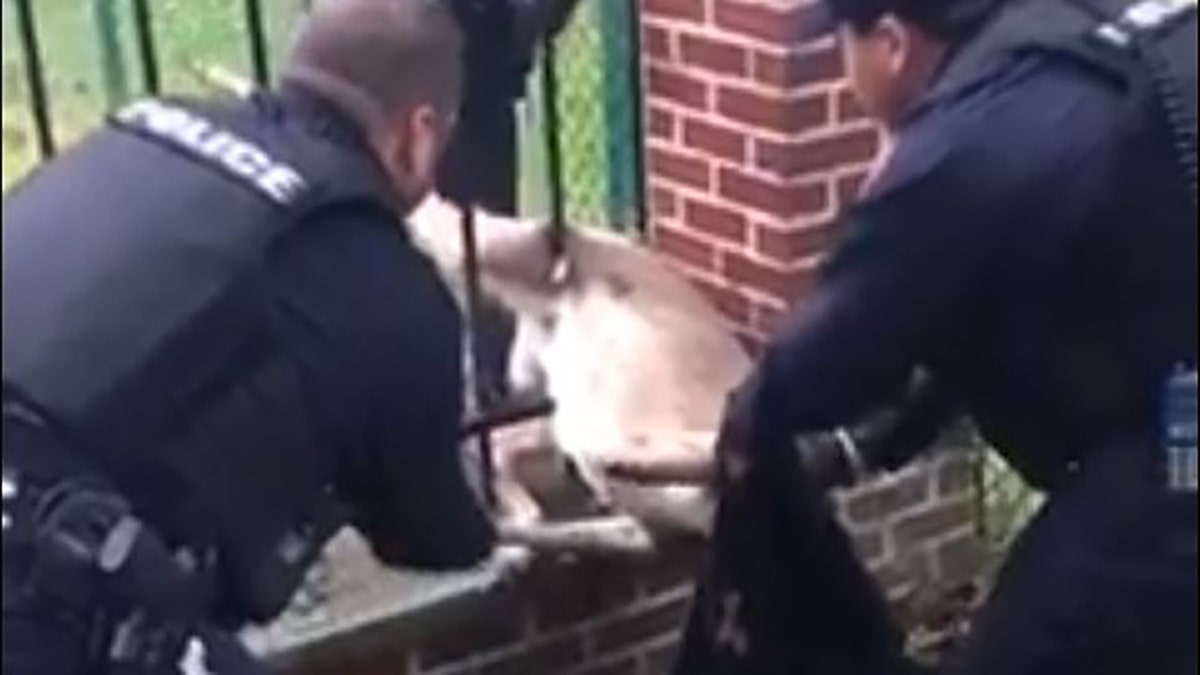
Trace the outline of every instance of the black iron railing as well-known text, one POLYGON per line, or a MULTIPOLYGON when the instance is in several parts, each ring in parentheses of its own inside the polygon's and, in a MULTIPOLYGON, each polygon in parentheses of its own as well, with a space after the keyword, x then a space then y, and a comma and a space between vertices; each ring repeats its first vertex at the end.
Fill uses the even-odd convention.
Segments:
POLYGON ((267 42, 264 23, 262 6, 260 0, 245 0, 245 12, 251 62, 251 70, 255 83, 260 86, 266 86, 270 80, 270 74, 267 51, 267 42))
POLYGON ((49 100, 44 73, 43 59, 34 16, 31 0, 15 0, 15 7, 21 46, 24 58, 26 83, 29 93, 30 113, 34 122, 38 148, 42 158, 52 155, 56 149, 51 128, 49 100))
MULTIPOLYGON (((644 226, 645 208, 642 156, 641 78, 637 0, 608 0, 582 4, 574 21, 556 43, 543 50, 534 89, 539 130, 526 141, 540 144, 543 165, 522 179, 540 185, 539 208, 557 221, 584 221, 638 231, 644 226)), ((19 174, 52 155, 79 134, 76 128, 64 134, 65 117, 75 126, 88 119, 98 122, 104 112, 131 97, 129 81, 136 80, 137 93, 157 95, 177 85, 178 63, 163 61, 163 48, 173 49, 171 23, 188 14, 214 10, 222 0, 180 4, 147 0, 0 0, 9 3, 5 16, 17 38, 14 45, 5 41, 5 109, 14 137, 32 139, 29 155, 16 172, 5 162, 6 173, 19 174), (52 82, 47 69, 62 63, 58 56, 66 46, 78 52, 87 35, 64 34, 61 16, 72 12, 72 27, 84 19, 95 28, 99 59, 82 57, 71 69, 98 70, 106 96, 81 115, 72 89, 95 74, 70 72, 52 82), (16 86, 11 86, 9 68, 22 72, 16 86)), ((261 86, 270 83, 272 74, 271 56, 280 47, 270 39, 268 10, 281 11, 261 0, 223 0, 242 30, 244 43, 233 47, 245 63, 243 76, 261 86)), ((290 6, 298 13, 308 2, 293 0, 290 6)), ((6 143, 5 154, 24 150, 6 143)), ((6 186, 17 176, 5 175, 6 186)))
POLYGON ((143 80, 143 86, 146 92, 152 95, 160 94, 161 88, 161 82, 151 9, 149 0, 133 0, 133 13, 139 59, 143 80))

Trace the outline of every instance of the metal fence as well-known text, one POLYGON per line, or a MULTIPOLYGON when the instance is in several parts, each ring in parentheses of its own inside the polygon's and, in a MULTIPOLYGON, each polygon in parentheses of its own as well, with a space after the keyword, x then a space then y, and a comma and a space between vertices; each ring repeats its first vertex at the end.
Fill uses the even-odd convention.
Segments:
MULTIPOLYGON (((206 73, 226 71, 267 84, 287 45, 290 28, 311 0, 0 0, 3 4, 3 183, 7 187, 38 163, 95 126, 105 112, 138 95, 163 93, 203 93, 206 73)), ((644 220, 638 54, 637 1, 608 0, 581 4, 573 21, 548 50, 531 78, 530 95, 523 106, 521 132, 522 208, 542 215, 559 214, 570 222, 603 223, 622 228, 640 228, 644 220)))
POLYGON ((643 178, 640 107, 641 92, 637 11, 638 1, 617 0, 582 4, 579 16, 544 54, 536 99, 542 104, 532 109, 546 113, 539 126, 546 135, 547 167, 543 174, 551 177, 551 189, 560 188, 559 194, 551 193, 550 211, 578 223, 606 222, 626 228, 641 229, 644 224, 643 178))

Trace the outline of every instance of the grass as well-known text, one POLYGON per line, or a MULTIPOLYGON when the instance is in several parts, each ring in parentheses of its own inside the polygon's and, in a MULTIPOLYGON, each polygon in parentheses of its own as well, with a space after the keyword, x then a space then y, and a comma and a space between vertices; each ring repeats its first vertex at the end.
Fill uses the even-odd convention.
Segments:
MULTIPOLYGON (((135 32, 129 3, 110 0, 40 0, 32 4, 50 103, 53 135, 60 147, 70 144, 98 124, 106 110, 113 104, 142 93, 140 67, 135 50, 135 32), (105 84, 100 31, 96 12, 106 5, 112 9, 119 52, 112 72, 122 75, 128 86, 123 93, 111 91, 105 84)), ((218 64, 239 72, 248 72, 249 54, 241 3, 229 0, 156 0, 151 4, 163 88, 173 93, 197 93, 204 89, 190 68, 195 64, 218 64)), ((5 189, 38 162, 22 50, 18 39, 13 3, 3 3, 3 182, 5 189)), ((300 6, 299 0, 273 0, 263 5, 267 12, 267 33, 273 56, 277 59, 286 43, 286 30, 300 6)))
MULTIPOLYGON (((131 4, 114 0, 38 0, 32 3, 50 100, 53 136, 61 149, 98 125, 111 105, 143 93, 131 4), (107 6, 114 15, 114 32, 119 49, 115 68, 107 69, 127 84, 123 92, 106 85, 102 43, 97 12, 107 6)), ((609 189, 607 148, 614 140, 606 137, 604 45, 599 24, 598 3, 585 3, 559 41, 559 112, 568 215, 572 221, 594 221, 605 217, 609 189)), ((249 44, 241 0, 152 0, 151 7, 163 89, 170 93, 202 93, 205 89, 193 67, 217 65, 243 75, 250 72, 249 44)), ((2 183, 5 191, 39 162, 13 2, 3 6, 3 154, 2 183)), ((548 215, 548 187, 540 93, 536 73, 522 117, 522 209, 532 214, 548 215)), ((289 31, 303 4, 302 0, 268 0, 263 3, 272 65, 285 54, 289 31)))
POLYGON ((1021 532, 1043 503, 1044 496, 1029 486, 1006 462, 996 451, 987 450, 980 453, 977 466, 983 534, 992 552, 997 554, 997 561, 1021 532))

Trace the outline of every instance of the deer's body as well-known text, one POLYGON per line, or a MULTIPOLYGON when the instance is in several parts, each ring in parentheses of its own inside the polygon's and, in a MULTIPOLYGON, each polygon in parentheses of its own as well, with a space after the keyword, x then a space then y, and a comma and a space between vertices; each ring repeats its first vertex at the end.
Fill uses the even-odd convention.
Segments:
MULTIPOLYGON (((511 309, 517 317, 516 335, 509 358, 510 381, 515 389, 542 388, 557 405, 549 429, 553 446, 570 460, 597 503, 632 517, 649 528, 706 533, 713 503, 706 486, 691 484, 637 484, 612 478, 603 469, 608 459, 634 454, 671 460, 690 457, 707 462, 727 392, 739 384, 750 368, 750 360, 715 308, 685 279, 640 245, 617 235, 586 229, 572 229, 567 232, 561 261, 552 261, 544 227, 530 221, 480 214, 476 216, 482 276, 488 291, 511 309)), ((438 261, 452 286, 461 284, 461 255, 457 209, 434 196, 410 218, 416 241, 438 261)), ((522 525, 537 521, 541 515, 524 507, 522 525)), ((512 486, 501 486, 501 494, 512 491, 512 486)))

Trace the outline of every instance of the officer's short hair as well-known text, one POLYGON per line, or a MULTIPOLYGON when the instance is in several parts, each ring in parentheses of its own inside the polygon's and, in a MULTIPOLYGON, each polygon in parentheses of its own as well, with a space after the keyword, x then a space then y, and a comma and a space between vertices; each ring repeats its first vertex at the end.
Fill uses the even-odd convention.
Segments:
POLYGON ((431 102, 449 113, 457 109, 461 93, 463 40, 456 21, 444 2, 437 0, 317 0, 297 31, 285 77, 318 74, 326 79, 333 78, 371 99, 371 103, 382 112, 389 113, 408 105, 431 102))

